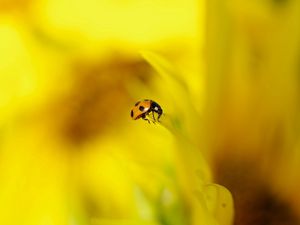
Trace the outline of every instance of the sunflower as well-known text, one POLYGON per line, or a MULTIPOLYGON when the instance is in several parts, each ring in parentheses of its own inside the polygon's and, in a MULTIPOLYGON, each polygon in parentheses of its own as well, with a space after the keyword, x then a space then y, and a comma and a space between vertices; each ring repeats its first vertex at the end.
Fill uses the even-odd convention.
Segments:
POLYGON ((199 31, 199 2, 188 0, 183 5, 181 1, 152 2, 146 1, 120 1, 106 2, 77 0, 72 2, 65 0, 16 1, 1 1, 0 32, 0 84, 2 92, 0 99, 0 129, 1 134, 0 155, 0 201, 2 206, 0 212, 0 224, 50 224, 89 224, 93 225, 126 224, 172 225, 231 224, 233 217, 233 204, 230 192, 222 186, 214 183, 211 169, 206 157, 202 111, 204 106, 204 78, 199 74, 204 71, 198 48, 203 40, 203 30, 199 31), (130 109, 136 101, 144 98, 155 99, 165 109, 160 123, 155 125, 131 120, 129 115, 130 109))

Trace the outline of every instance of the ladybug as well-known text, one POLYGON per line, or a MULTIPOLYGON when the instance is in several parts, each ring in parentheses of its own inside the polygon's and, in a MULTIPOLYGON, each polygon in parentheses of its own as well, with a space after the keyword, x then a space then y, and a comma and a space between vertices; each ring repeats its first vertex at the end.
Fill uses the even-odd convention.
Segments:
POLYGON ((154 101, 152 100, 144 99, 146 100, 139 101, 136 103, 135 104, 131 111, 131 118, 134 120, 141 118, 149 122, 150 124, 150 120, 148 119, 148 115, 152 113, 153 121, 151 122, 155 123, 157 120, 159 123, 159 118, 160 118, 163 112, 163 111, 160 105, 154 101), (158 115, 156 119, 154 115, 155 113, 158 115))

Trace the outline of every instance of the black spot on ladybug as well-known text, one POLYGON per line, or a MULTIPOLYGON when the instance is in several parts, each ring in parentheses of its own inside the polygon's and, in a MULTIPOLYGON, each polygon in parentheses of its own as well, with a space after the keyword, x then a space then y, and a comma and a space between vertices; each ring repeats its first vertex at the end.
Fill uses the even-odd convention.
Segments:
POLYGON ((139 100, 136 104, 135 102, 135 106, 137 106, 140 102, 139 100))
POLYGON ((131 117, 133 117, 133 110, 131 110, 131 117))
POLYGON ((143 112, 145 108, 142 106, 141 107, 140 105, 139 110, 143 112))

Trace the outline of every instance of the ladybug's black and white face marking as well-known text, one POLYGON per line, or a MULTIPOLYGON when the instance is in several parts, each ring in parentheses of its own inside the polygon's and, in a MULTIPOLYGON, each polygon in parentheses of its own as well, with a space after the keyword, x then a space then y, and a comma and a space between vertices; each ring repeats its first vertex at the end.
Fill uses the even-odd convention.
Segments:
POLYGON ((136 103, 132 109, 130 114, 132 119, 136 120, 140 118, 147 120, 149 123, 149 119, 145 118, 151 113, 152 113, 153 121, 159 121, 160 116, 162 115, 163 111, 159 104, 151 100, 145 99, 147 100, 140 101, 136 103), (158 115, 157 118, 157 120, 154 116, 154 112, 155 113, 158 115))

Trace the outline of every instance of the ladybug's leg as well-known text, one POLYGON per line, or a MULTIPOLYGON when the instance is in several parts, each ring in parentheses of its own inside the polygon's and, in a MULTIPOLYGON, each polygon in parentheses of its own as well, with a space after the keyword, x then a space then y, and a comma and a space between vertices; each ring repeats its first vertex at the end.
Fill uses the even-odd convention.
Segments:
POLYGON ((145 113, 141 118, 144 120, 146 120, 150 125, 150 120, 147 118, 146 117, 145 113))
POLYGON ((156 121, 153 110, 152 113, 153 121, 156 121))
POLYGON ((141 119, 146 120, 150 125, 150 120, 146 118, 143 118, 141 119))
POLYGON ((155 124, 156 120, 154 115, 154 111, 152 111, 148 113, 145 116, 147 115, 147 116, 149 116, 149 119, 148 120, 155 124), (152 118, 150 118, 151 114, 152 114, 152 118), (152 119, 153 118, 153 119, 152 119), (150 119, 150 120, 149 120, 150 119))
POLYGON ((160 116, 161 118, 162 113, 158 113, 157 121, 159 122, 160 116))

